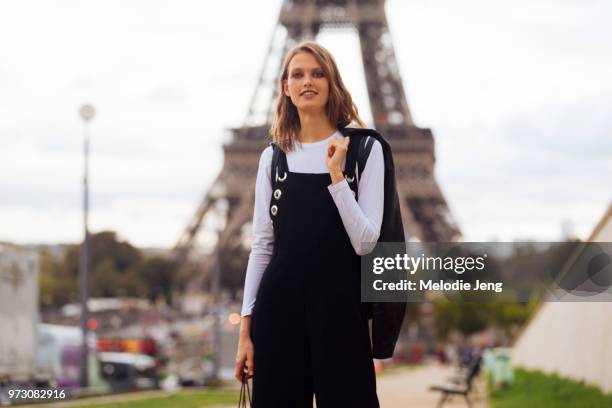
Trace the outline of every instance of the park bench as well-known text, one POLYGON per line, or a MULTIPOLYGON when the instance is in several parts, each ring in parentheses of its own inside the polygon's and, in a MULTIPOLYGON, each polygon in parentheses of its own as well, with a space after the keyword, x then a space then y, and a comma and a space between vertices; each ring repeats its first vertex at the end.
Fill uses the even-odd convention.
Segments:
POLYGON ((472 390, 472 385, 474 380, 478 375, 480 371, 482 363, 482 358, 479 354, 472 362, 462 377, 454 377, 452 383, 430 386, 431 391, 441 392, 441 398, 436 407, 441 408, 448 399, 455 395, 459 395, 464 397, 468 407, 472 407, 469 395, 472 390))

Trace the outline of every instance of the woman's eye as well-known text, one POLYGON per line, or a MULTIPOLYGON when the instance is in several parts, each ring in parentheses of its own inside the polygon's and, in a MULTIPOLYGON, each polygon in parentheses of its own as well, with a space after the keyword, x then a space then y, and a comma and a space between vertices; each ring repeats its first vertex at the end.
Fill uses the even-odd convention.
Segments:
POLYGON ((293 72, 292 77, 297 78, 301 77, 302 75, 302 73, 297 72, 299 73, 294 73, 293 72))
POLYGON ((322 71, 318 71, 314 73, 313 76, 319 78, 324 76, 322 71))

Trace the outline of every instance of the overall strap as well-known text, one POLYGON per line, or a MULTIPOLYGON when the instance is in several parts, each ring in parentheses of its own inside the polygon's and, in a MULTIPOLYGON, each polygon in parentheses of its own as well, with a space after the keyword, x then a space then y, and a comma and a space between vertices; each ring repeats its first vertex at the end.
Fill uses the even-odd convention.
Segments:
POLYGON ((270 178, 273 190, 275 189, 279 178, 284 179, 288 170, 287 160, 285 154, 274 142, 270 143, 273 150, 273 154, 271 164, 271 178, 270 178))
MULTIPOLYGON (((359 179, 365 167, 372 147, 375 139, 369 136, 363 136, 361 137, 353 137, 350 139, 349 146, 346 158, 344 171, 346 179, 351 189, 354 193, 356 199, 358 199, 358 187, 359 179)), ((288 167, 286 155, 273 141, 270 144, 273 150, 270 175, 271 179, 272 189, 276 189, 276 186, 279 179, 284 180, 288 167)))

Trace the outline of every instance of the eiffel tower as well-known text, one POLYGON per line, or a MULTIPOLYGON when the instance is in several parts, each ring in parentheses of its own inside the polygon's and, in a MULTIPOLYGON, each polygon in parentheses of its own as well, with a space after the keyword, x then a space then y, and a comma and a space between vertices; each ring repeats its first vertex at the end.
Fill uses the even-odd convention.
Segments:
POLYGON ((450 214, 447 204, 434 177, 434 142, 431 130, 417 127, 414 123, 406 99, 385 14, 385 0, 284 0, 272 36, 264 63, 242 127, 231 130, 233 139, 224 145, 224 165, 213 186, 206 195, 174 249, 179 265, 186 265, 192 251, 196 238, 203 228, 207 215, 212 213, 225 219, 225 224, 218 236, 213 256, 208 256, 193 274, 190 283, 191 290, 201 291, 216 264, 223 269, 221 286, 237 289, 241 287, 249 249, 244 240, 249 231, 242 228, 251 224, 254 201, 254 188, 259 156, 268 143, 268 132, 274 108, 274 100, 279 91, 276 84, 284 55, 300 41, 314 39, 322 29, 355 29, 359 38, 368 94, 375 128, 381 132, 392 146, 402 213, 407 234, 423 242, 447 242, 456 240, 461 234, 450 214))

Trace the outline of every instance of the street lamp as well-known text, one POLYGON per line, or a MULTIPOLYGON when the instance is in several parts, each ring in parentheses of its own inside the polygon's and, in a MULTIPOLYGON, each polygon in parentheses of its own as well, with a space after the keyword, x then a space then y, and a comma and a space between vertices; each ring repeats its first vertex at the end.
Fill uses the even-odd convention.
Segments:
POLYGON ((80 364, 80 383, 81 387, 86 387, 89 385, 88 370, 88 327, 87 327, 89 315, 88 307, 89 287, 90 241, 88 223, 89 198, 88 185, 89 159, 89 124, 95 115, 95 109, 90 104, 85 104, 80 107, 79 114, 84 123, 84 166, 83 189, 83 204, 84 238, 80 253, 79 276, 80 297, 81 309, 80 324, 82 332, 82 340, 80 364))
POLYGON ((216 249, 214 255, 211 288, 213 299, 212 312, 213 318, 213 371, 211 380, 216 383, 220 378, 221 363, 222 343, 221 317, 222 311, 221 296, 221 259, 220 254, 221 248, 220 241, 223 230, 227 221, 227 209, 223 200, 226 195, 226 186, 222 183, 217 183, 212 186, 209 196, 216 201, 216 212, 217 217, 215 225, 215 230, 217 237, 216 249))

